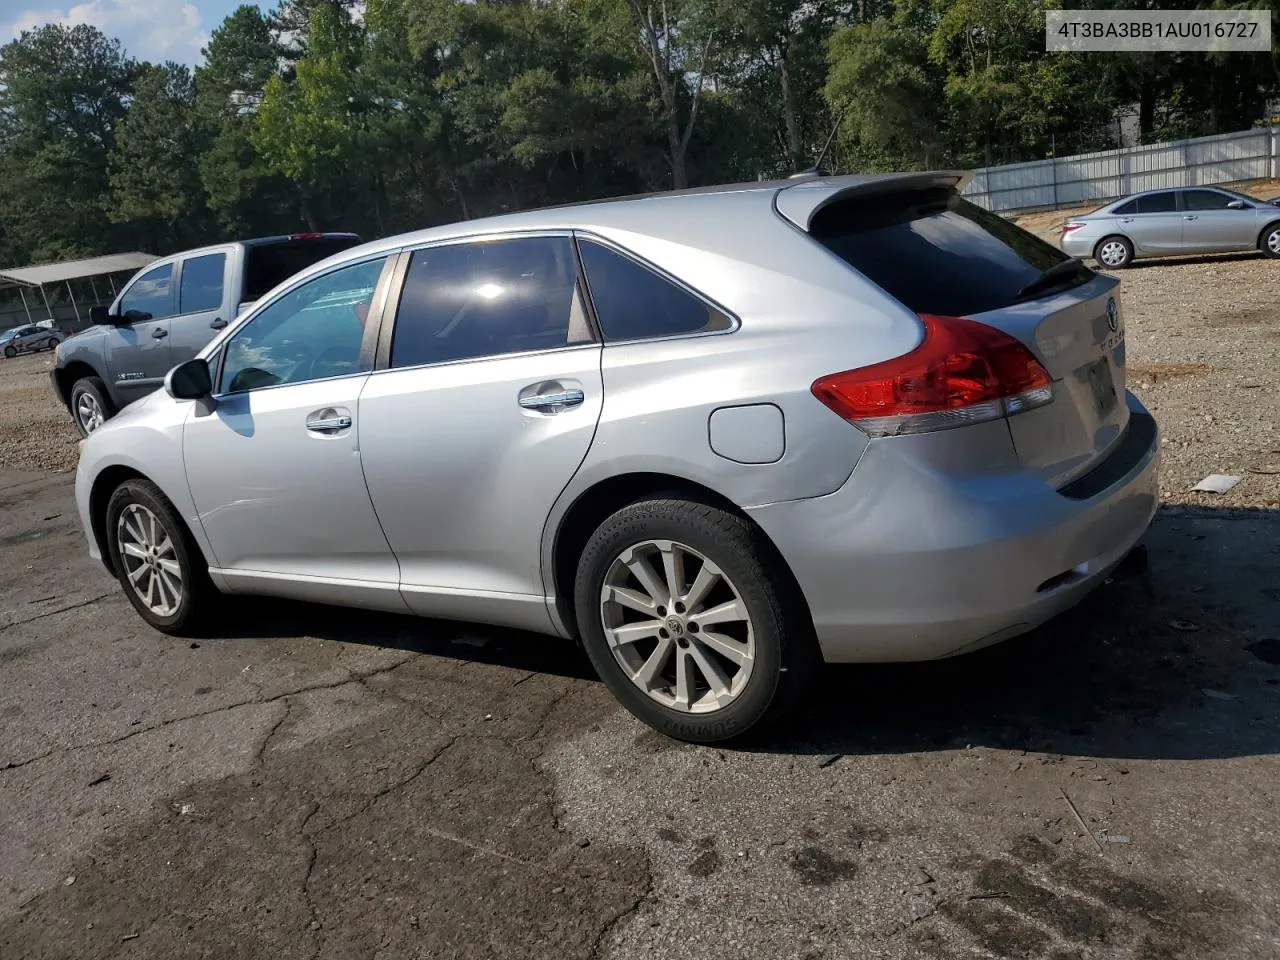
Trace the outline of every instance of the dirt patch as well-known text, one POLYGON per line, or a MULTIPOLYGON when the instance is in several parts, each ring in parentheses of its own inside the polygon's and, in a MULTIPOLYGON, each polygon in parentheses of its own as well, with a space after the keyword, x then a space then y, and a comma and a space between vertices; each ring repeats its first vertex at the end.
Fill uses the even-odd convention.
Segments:
POLYGON ((1128 366, 1128 376, 1133 383, 1153 384, 1163 380, 1181 377, 1194 376, 1208 372, 1210 368, 1206 364, 1190 363, 1135 363, 1128 366))

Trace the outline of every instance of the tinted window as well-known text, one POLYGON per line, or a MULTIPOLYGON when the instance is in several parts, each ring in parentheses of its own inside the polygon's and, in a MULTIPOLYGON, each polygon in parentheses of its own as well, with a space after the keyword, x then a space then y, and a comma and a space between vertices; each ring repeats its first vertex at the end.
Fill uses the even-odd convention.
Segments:
POLYGON ((129 289, 121 301, 119 312, 128 322, 138 322, 150 319, 161 319, 173 315, 172 278, 173 264, 169 263, 146 272, 129 289))
MULTIPOLYGON (((948 315, 966 315, 1004 307, 1020 300, 1020 290, 1039 278, 1044 270, 1068 258, 1064 253, 1007 220, 959 197, 954 191, 933 189, 834 204, 817 213, 810 232, 817 240, 914 312, 948 315)), ((1084 269, 1064 276, 1055 291, 1087 280, 1091 274, 1084 269)))
POLYGON ((555 348, 592 339, 578 290, 571 240, 567 238, 521 238, 488 242, 452 244, 413 252, 397 315, 391 353, 391 366, 400 367, 555 348))
POLYGON ((608 341, 668 336, 725 329, 733 325, 729 318, 700 299, 632 260, 600 244, 584 240, 578 244, 590 293, 603 334, 608 341))
POLYGON ((226 254, 220 253, 186 259, 183 263, 180 275, 179 313, 184 314, 218 309, 222 304, 223 284, 226 254))
POLYGON ((1174 212, 1176 208, 1176 197, 1173 191, 1138 196, 1135 200, 1137 213, 1145 214, 1174 212))
POLYGON ((331 255, 353 247, 361 242, 357 237, 319 237, 308 239, 300 239, 253 245, 247 248, 243 302, 256 301, 293 275, 331 255))
POLYGON ((1131 200, 1116 208, 1113 212, 1114 215, 1124 216, 1134 214, 1137 210, 1137 200, 1131 200))
POLYGON ((1216 191, 1206 190, 1190 190, 1182 192, 1183 210, 1198 211, 1225 210, 1232 201, 1239 199, 1216 191))
POLYGON ((302 382, 370 369, 369 358, 362 354, 365 322, 384 259, 353 264, 313 279, 277 298, 253 317, 228 343, 221 378, 221 392, 239 392, 257 387, 302 382))

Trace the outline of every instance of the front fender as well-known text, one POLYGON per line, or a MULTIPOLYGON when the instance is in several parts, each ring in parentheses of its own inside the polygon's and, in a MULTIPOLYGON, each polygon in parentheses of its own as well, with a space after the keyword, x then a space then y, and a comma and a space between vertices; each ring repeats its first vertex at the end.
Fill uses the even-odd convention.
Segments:
POLYGON ((77 510, 89 545, 90 556, 104 562, 99 526, 107 499, 118 484, 131 477, 141 477, 153 483, 174 506, 210 566, 216 563, 189 489, 182 450, 182 436, 192 403, 172 400, 162 390, 134 404, 129 410, 105 424, 83 441, 75 485, 77 510))

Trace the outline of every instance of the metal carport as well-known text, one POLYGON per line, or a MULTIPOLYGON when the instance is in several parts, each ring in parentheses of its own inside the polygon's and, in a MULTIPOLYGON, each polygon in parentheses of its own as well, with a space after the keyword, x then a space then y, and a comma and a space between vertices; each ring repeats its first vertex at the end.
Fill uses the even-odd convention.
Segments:
MULTIPOLYGON (((28 267, 0 269, 0 292, 17 289, 26 322, 35 322, 27 295, 27 290, 38 290, 37 307, 42 300, 49 318, 58 321, 57 310, 64 305, 50 303, 48 287, 55 289, 57 298, 61 299, 60 285, 64 285, 76 325, 82 324, 87 317, 87 309, 93 305, 110 303, 117 293, 116 276, 125 273, 132 274, 158 258, 152 254, 136 251, 28 267), (87 280, 92 296, 77 298, 71 283, 76 280, 87 280), (103 278, 102 288, 95 282, 95 278, 103 278), (86 312, 83 318, 81 314, 82 305, 86 312)), ((0 308, 0 330, 25 322, 18 310, 0 308)))

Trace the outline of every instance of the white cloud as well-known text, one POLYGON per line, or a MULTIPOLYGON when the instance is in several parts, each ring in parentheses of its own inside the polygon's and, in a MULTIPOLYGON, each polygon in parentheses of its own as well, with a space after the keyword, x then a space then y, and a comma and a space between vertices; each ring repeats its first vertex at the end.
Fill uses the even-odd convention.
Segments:
POLYGON ((201 49, 210 39, 203 28, 201 15, 195 4, 178 0, 88 0, 68 7, 27 9, 0 27, 0 36, 6 41, 22 32, 49 23, 79 24, 84 23, 95 26, 108 36, 119 39, 130 55, 155 62, 170 60, 193 64, 201 60, 201 49))

